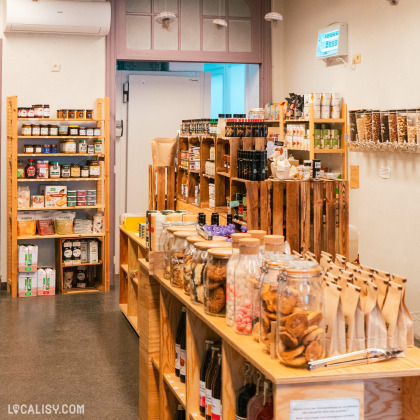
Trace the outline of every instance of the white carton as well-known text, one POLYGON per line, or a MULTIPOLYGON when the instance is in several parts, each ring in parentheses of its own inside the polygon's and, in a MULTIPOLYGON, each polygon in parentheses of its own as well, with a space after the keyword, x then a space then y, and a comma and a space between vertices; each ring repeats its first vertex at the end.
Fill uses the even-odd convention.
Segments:
POLYGON ((83 240, 84 241, 80 241, 81 247, 80 245, 81 255, 81 263, 88 263, 88 246, 87 241, 83 240))
POLYGON ((40 189, 41 193, 45 196, 45 207, 63 207, 67 206, 67 186, 58 185, 50 186, 46 185, 41 185, 40 189))
POLYGON ((37 293, 39 296, 41 290, 45 287, 46 281, 46 270, 42 268, 39 268, 37 272, 37 293))
POLYGON ((20 272, 24 272, 25 270, 27 259, 27 253, 28 251, 26 246, 22 245, 21 244, 18 248, 18 271, 20 272))
POLYGON ((28 273, 18 273, 18 297, 28 297, 37 296, 37 272, 32 272, 28 273))
POLYGON ((33 271, 33 272, 37 271, 38 267, 38 246, 34 245, 28 245, 27 247, 28 253, 27 262, 27 266, 24 271, 33 271))
POLYGON ((89 263, 98 263, 99 261, 99 251, 98 242, 95 240, 89 240, 88 243, 88 259, 89 263))
POLYGON ((45 268, 45 270, 40 269, 39 271, 38 269, 38 288, 37 290, 38 296, 55 295, 56 275, 56 273, 54 269, 50 268, 45 268), (40 277, 40 270, 44 271, 45 275, 44 275, 40 277))

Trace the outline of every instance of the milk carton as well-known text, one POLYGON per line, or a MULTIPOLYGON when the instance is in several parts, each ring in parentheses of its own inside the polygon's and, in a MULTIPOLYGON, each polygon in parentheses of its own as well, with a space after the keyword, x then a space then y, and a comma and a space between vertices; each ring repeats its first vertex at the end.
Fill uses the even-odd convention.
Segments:
POLYGON ((37 280, 38 272, 31 272, 27 273, 18 273, 18 297, 28 297, 37 296, 37 280))
POLYGON ((95 240, 89 240, 88 243, 88 259, 89 263, 98 263, 99 261, 99 251, 98 242, 95 240))
POLYGON ((46 268, 38 270, 38 296, 55 295, 56 279, 56 271, 51 268, 46 268), (40 274, 41 270, 45 273, 41 273, 41 277, 40 274))
POLYGON ((27 263, 27 256, 28 251, 26 246, 22 245, 21 245, 19 246, 18 247, 18 271, 21 272, 25 272, 25 270, 27 263))
POLYGON ((38 246, 30 245, 20 245, 18 248, 18 272, 36 272, 38 268, 38 246))

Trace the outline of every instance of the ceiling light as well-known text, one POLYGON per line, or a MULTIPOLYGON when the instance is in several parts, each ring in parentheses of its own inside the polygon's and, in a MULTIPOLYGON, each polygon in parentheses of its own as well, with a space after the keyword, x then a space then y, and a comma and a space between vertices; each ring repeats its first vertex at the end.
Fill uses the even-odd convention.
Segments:
POLYGON ((226 28, 228 25, 226 21, 222 19, 214 19, 213 22, 213 24, 217 26, 219 28, 226 28))
POLYGON ((283 16, 280 14, 276 12, 269 12, 271 13, 267 13, 264 18, 265 20, 271 22, 275 24, 283 20, 283 16))

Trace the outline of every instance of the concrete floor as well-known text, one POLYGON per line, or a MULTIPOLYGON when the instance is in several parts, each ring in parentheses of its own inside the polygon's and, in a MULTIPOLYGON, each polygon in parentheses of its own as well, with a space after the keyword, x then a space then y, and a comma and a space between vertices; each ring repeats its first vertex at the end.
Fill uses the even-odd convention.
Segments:
POLYGON ((0 419, 23 419, 74 418, 124 420, 138 419, 138 337, 118 308, 118 290, 114 290, 109 293, 91 293, 72 295, 58 295, 54 297, 19 298, 13 299, 2 291, 0 295, 0 419), (84 416, 28 415, 8 415, 9 404, 59 404, 84 404, 84 416))

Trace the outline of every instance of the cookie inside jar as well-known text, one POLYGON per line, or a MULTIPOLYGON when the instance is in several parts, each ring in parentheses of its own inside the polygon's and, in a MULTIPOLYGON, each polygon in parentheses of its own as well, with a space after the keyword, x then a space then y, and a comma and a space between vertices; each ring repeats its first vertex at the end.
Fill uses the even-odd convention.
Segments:
POLYGON ((171 252, 170 263, 170 281, 172 286, 177 287, 183 287, 183 276, 184 272, 183 268, 184 260, 184 256, 185 250, 188 244, 187 238, 192 233, 189 231, 179 231, 174 233, 174 239, 172 248, 171 252))
POLYGON ((284 270, 284 276, 279 284, 277 298, 277 353, 281 362, 288 366, 298 368, 306 368, 310 362, 324 358, 323 298, 322 290, 320 282, 322 271, 320 266, 316 263, 308 261, 296 261, 284 270))
POLYGON ((232 254, 232 248, 217 248, 215 249, 210 249, 208 253, 208 261, 205 272, 204 295, 204 309, 207 314, 217 316, 225 316, 226 310, 226 288, 227 264, 232 254))

